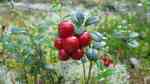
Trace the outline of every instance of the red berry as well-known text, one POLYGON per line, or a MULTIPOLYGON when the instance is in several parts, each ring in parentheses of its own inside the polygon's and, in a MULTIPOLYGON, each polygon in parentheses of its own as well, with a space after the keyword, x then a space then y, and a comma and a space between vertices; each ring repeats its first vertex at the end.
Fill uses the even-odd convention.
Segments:
POLYGON ((92 37, 90 33, 88 32, 84 32, 79 38, 80 46, 83 47, 84 47, 90 44, 92 40, 92 37))
POLYGON ((111 65, 112 64, 112 60, 108 58, 103 58, 102 61, 103 64, 107 67, 111 65))
POLYGON ((78 38, 74 36, 69 36, 71 37, 67 37, 63 42, 63 47, 66 51, 66 52, 70 54, 75 51, 75 50, 79 48, 79 42, 78 38))
POLYGON ((74 24, 70 21, 63 21, 59 24, 59 28, 58 31, 60 36, 64 38, 69 36, 73 35, 74 31, 75 31, 74 24))
POLYGON ((62 43, 63 39, 62 39, 58 37, 57 39, 56 37, 54 44, 55 48, 60 49, 62 49, 63 48, 62 43))
POLYGON ((78 49, 71 55, 72 59, 76 60, 80 60, 84 55, 84 50, 82 49, 78 49))
POLYGON ((66 51, 64 49, 60 49, 62 50, 59 50, 59 58, 61 61, 65 61, 69 59, 69 55, 67 55, 66 51))

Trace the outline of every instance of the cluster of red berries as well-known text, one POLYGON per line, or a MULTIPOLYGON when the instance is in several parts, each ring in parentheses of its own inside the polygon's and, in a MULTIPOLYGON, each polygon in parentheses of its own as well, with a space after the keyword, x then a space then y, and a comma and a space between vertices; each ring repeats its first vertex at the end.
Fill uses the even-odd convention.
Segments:
POLYGON ((92 39, 91 34, 88 32, 83 32, 83 33, 79 35, 75 34, 75 26, 72 21, 65 20, 67 21, 63 21, 59 24, 58 28, 58 32, 59 34, 54 43, 55 48, 59 49, 59 59, 63 61, 68 60, 70 57, 75 60, 80 60, 84 55, 84 47, 88 46, 91 43, 92 39))

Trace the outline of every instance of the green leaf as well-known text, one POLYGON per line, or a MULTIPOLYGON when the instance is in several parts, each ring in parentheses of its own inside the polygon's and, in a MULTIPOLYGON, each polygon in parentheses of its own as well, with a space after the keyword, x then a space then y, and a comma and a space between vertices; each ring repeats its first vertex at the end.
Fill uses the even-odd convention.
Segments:
POLYGON ((111 69, 104 69, 104 70, 100 72, 100 73, 97 77, 97 79, 101 79, 99 80, 104 79, 107 77, 112 75, 113 74, 113 70, 111 69))
POLYGON ((27 58, 23 58, 25 59, 24 62, 26 64, 32 64, 32 57, 30 56, 25 57, 27 58))
POLYGON ((135 38, 139 37, 139 34, 136 32, 129 32, 129 38, 135 38))
POLYGON ((91 35, 92 35, 92 39, 95 41, 99 42, 103 39, 103 35, 99 32, 92 32, 91 35))
POLYGON ((91 61, 96 61, 97 60, 97 56, 98 52, 96 49, 89 48, 88 50, 87 48, 86 54, 87 58, 91 61))
POLYGON ((10 32, 13 33, 25 33, 26 31, 24 29, 15 27, 12 27, 10 32))
POLYGON ((73 14, 72 19, 76 24, 79 28, 82 24, 83 24, 86 17, 86 15, 82 12, 78 10, 79 11, 77 11, 73 14))
POLYGON ((94 24, 95 26, 99 21, 99 17, 97 16, 91 16, 93 17, 89 17, 86 22, 85 25, 86 26, 94 24))
POLYGON ((34 39, 34 42, 38 44, 41 44, 47 41, 48 37, 47 39, 47 36, 39 35, 40 36, 36 36, 34 39))
POLYGON ((103 48, 106 44, 106 42, 102 41, 100 42, 94 42, 93 44, 93 48, 98 49, 103 48))
POLYGON ((96 64, 97 68, 101 70, 102 70, 102 66, 99 59, 98 61, 97 59, 96 64))

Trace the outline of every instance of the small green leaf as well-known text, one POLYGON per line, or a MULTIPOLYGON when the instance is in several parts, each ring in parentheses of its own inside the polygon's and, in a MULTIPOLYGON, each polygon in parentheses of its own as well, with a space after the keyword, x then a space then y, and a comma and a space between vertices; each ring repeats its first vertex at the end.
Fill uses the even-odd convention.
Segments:
POLYGON ((102 70, 102 66, 99 59, 98 61, 97 59, 96 64, 97 68, 102 70))
POLYGON ((100 42, 94 42, 93 44, 93 48, 98 49, 103 48, 106 44, 106 42, 102 41, 100 42))
POLYGON ((92 35, 92 39, 95 41, 99 42, 103 39, 103 35, 99 32, 92 32, 91 35, 92 35))
POLYGON ((87 58, 91 61, 96 61, 97 59, 97 55, 98 51, 95 49, 89 48, 88 50, 87 48, 86 54, 87 58))
POLYGON ((76 24, 80 26, 84 23, 85 17, 86 17, 84 13, 80 11, 76 11, 74 15, 73 16, 73 20, 76 24))
POLYGON ((99 19, 99 17, 97 16, 92 16, 94 17, 89 17, 86 22, 85 25, 86 26, 94 24, 94 25, 98 23, 99 19))
POLYGON ((97 77, 97 79, 101 79, 100 80, 107 77, 112 75, 113 74, 113 70, 111 69, 104 69, 104 70, 100 72, 100 73, 97 77))
POLYGON ((12 27, 10 32, 13 33, 25 33, 25 30, 21 28, 13 27, 12 27))

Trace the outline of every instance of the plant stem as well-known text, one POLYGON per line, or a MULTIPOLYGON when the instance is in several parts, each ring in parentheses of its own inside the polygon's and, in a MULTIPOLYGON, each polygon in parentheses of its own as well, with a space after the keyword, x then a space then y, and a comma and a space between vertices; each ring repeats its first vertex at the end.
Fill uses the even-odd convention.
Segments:
POLYGON ((92 61, 90 61, 90 63, 88 75, 87 83, 85 84, 89 84, 90 79, 91 75, 92 67, 92 61))
POLYGON ((35 75, 34 82, 36 84, 37 84, 37 75, 35 75))
POLYGON ((82 61, 83 72, 84 80, 85 83, 86 79, 86 73, 85 69, 85 65, 82 61))

